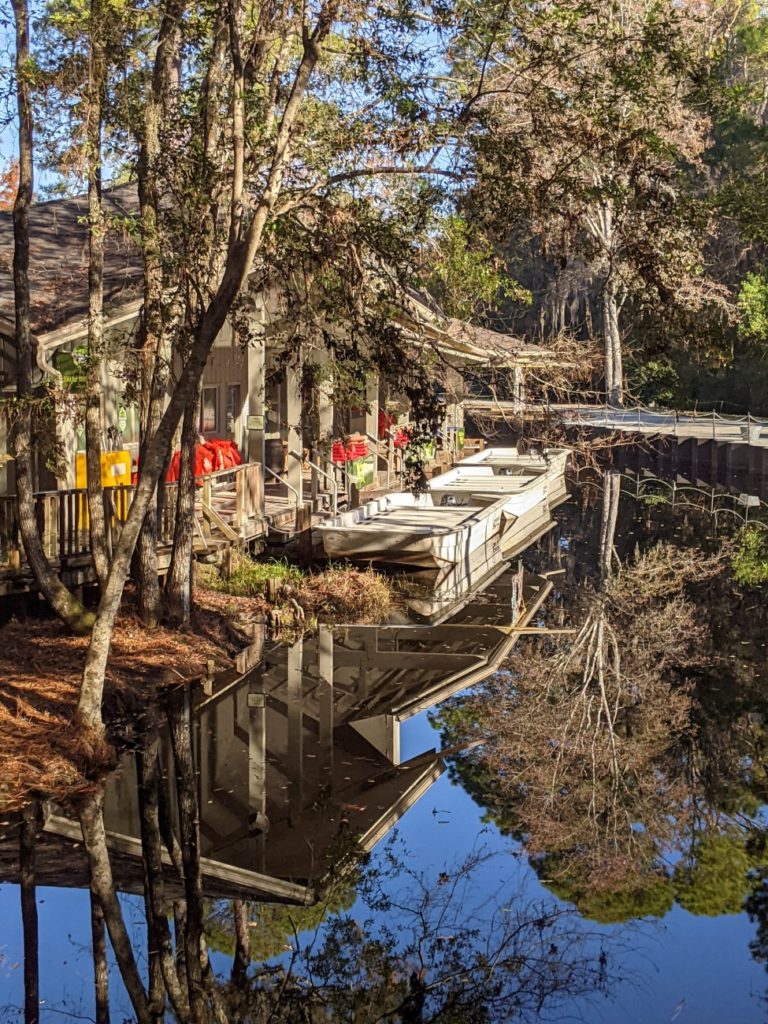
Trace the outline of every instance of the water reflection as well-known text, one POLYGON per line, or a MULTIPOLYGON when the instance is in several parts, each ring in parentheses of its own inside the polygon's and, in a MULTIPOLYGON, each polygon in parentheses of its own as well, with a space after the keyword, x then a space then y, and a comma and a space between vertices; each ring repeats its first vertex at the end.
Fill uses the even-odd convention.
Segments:
POLYGON ((762 809, 768 798, 765 716, 765 610, 756 592, 733 587, 725 545, 739 513, 760 518, 763 507, 677 480, 662 484, 637 473, 586 474, 554 524, 542 518, 538 543, 524 552, 525 569, 498 550, 486 551, 452 580, 425 581, 407 597, 419 621, 378 627, 325 627, 286 646, 258 639, 229 677, 172 692, 137 725, 136 744, 104 787, 76 806, 43 805, 7 825, 0 850, 1 879, 25 882, 25 934, 28 942, 27 1019, 36 1019, 34 885, 91 888, 94 992, 83 1014, 108 1020, 106 929, 134 1020, 225 1021, 488 1021, 538 1018, 542 1007, 565 1013, 579 998, 611 992, 617 974, 632 972, 623 933, 602 925, 667 914, 675 904, 699 916, 749 912, 757 928, 752 953, 764 961, 768 947, 768 887, 762 809), (502 860, 491 867, 482 848, 454 867, 423 873, 405 848, 384 838, 447 769, 515 840, 554 899, 530 902, 496 881, 510 875, 502 860), (443 746, 401 759, 401 726, 423 709, 438 709, 443 746), (141 935, 131 929, 120 893, 134 894, 143 914, 141 935), (524 629, 543 626, 552 631, 528 638, 524 629), (231 956, 225 971, 209 950, 231 956))
MULTIPOLYGON (((502 888, 478 901, 471 894, 472 878, 488 857, 479 846, 468 860, 430 879, 410 870, 407 853, 392 843, 374 866, 361 860, 442 773, 447 753, 430 750, 400 762, 399 724, 417 711, 461 691, 501 665, 517 639, 516 626, 531 622, 552 590, 549 579, 512 568, 441 626, 324 628, 287 646, 261 643, 249 652, 247 672, 193 690, 177 688, 146 714, 138 744, 104 786, 74 807, 41 806, 35 852, 37 885, 88 886, 102 917, 136 1021, 160 1021, 169 1007, 178 1021, 240 1020, 391 1021, 510 1019, 563 999, 608 991, 617 945, 583 928, 571 911, 526 902, 502 888), (245 901, 314 908, 289 918, 272 913, 271 925, 283 934, 285 956, 253 973, 250 927, 257 916, 245 901), (142 894, 147 938, 147 968, 125 921, 117 891, 142 894), (317 942, 301 948, 295 928, 321 925, 327 912, 349 906, 356 892, 368 922, 339 914, 325 923, 317 942), (232 975, 226 980, 212 970, 209 944, 233 954, 232 975)), ((105 951, 100 922, 94 919, 94 977, 105 978, 105 951)), ((7 835, 5 877, 13 876, 14 828, 7 835)), ((97 1020, 106 1019, 103 988, 96 986, 97 1020)))
MULTIPOLYGON (((90 887, 93 912, 94 1003, 99 1021, 107 1019, 105 931, 136 1021, 161 1020, 168 1008, 179 1021, 238 1020, 328 1020, 470 1020, 519 1014, 563 998, 608 990, 610 943, 584 929, 570 911, 526 903, 500 888, 492 901, 474 905, 467 886, 487 855, 480 849, 450 872, 428 880, 410 871, 407 856, 391 843, 374 868, 363 859, 443 772, 448 751, 427 750, 404 761, 400 757, 400 723, 496 672, 552 592, 551 580, 504 561, 501 574, 493 551, 493 572, 483 575, 484 589, 454 591, 451 620, 442 624, 328 628, 285 645, 258 640, 242 657, 237 671, 194 688, 174 688, 136 724, 136 745, 102 787, 70 807, 44 802, 26 815, 22 837, 34 862, 34 879, 25 888, 34 903, 34 885, 90 887), (251 925, 262 919, 251 907, 268 902, 284 944, 264 951, 279 960, 265 971, 251 972, 251 925), (128 926, 118 892, 143 897, 148 963, 128 926), (226 983, 212 971, 209 944, 233 955, 232 975, 226 983), (358 898, 372 916, 365 930, 343 915, 324 920, 358 898), (292 929, 323 925, 318 945, 299 955, 292 929), (289 964, 278 956, 282 948, 293 949, 289 964), (281 919, 277 906, 297 908, 281 919)), ((2 845, 4 879, 18 878, 19 822, 12 822, 2 845)), ((25 920, 31 970, 35 964, 33 922, 25 920)), ((31 975, 27 988, 31 1020, 37 996, 31 975)))
MULTIPOLYGON (((729 526, 741 508, 741 520, 766 512, 758 503, 732 498, 725 517, 724 497, 699 486, 693 499, 682 480, 666 484, 613 470, 601 478, 587 477, 540 551, 566 569, 548 614, 579 629, 574 642, 524 642, 509 663, 507 672, 443 706, 438 717, 446 745, 479 738, 483 744, 452 758, 451 771, 506 831, 522 840, 541 879, 554 894, 576 904, 585 916, 604 923, 666 914, 675 903, 696 915, 738 914, 762 873, 766 750, 765 719, 765 608, 756 593, 735 587, 730 575, 729 526)), ((759 920, 763 905, 757 895, 747 908, 759 920)))
MULTIPOLYGON (((189 733, 189 773, 194 776, 199 813, 201 871, 207 896, 282 900, 300 905, 310 903, 337 858, 344 836, 354 836, 356 851, 370 851, 444 770, 444 756, 430 749, 402 763, 400 756, 400 724, 425 707, 431 707, 487 676, 503 663, 519 636, 513 628, 531 622, 553 587, 547 579, 519 568, 508 570, 482 593, 464 602, 450 623, 441 626, 325 627, 288 645, 259 641, 245 654, 252 667, 195 688, 169 692, 165 708, 150 711, 139 751, 126 753, 118 770, 107 779, 103 795, 103 818, 117 886, 124 891, 142 891, 142 787, 156 786, 157 815, 165 841, 162 860, 169 884, 174 885, 174 849, 180 848, 182 828, 173 725, 178 720, 189 733)), ((87 866, 76 845, 65 844, 68 864, 63 870, 55 839, 79 841, 80 822, 60 808, 46 802, 42 809, 44 834, 51 854, 38 850, 38 880, 51 884, 72 884, 74 870, 79 884, 87 884, 87 866)))

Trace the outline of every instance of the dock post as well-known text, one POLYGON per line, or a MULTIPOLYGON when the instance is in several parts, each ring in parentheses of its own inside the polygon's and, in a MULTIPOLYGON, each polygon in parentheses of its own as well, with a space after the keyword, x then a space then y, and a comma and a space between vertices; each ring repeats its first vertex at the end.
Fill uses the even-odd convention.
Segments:
POLYGON ((249 832, 258 836, 256 870, 264 872, 264 839, 268 826, 266 815, 266 696, 263 691, 263 684, 259 675, 259 683, 251 682, 248 689, 247 700, 249 725, 248 730, 248 790, 249 832))
POLYGON ((333 680, 334 670, 334 641, 332 628, 320 625, 318 633, 318 731, 319 763, 318 768, 321 791, 325 789, 330 790, 332 782, 333 764, 334 696, 333 680))
POLYGON ((287 749, 286 763, 289 785, 289 819, 291 827, 296 826, 301 820, 303 797, 303 772, 304 768, 303 743, 303 639, 299 639, 287 652, 287 749))

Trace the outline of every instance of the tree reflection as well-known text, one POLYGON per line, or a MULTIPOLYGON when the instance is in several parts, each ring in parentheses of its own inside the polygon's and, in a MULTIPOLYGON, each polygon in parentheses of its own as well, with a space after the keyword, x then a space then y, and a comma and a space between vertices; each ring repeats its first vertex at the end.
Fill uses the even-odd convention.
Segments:
POLYGON ((25 997, 24 1018, 25 1024, 38 1024, 40 1014, 39 981, 39 937, 36 892, 35 863, 35 851, 37 820, 37 805, 35 801, 25 808, 20 825, 19 856, 19 874, 24 955, 24 983, 25 997))
MULTIPOLYGON (((490 856, 481 850, 435 878, 411 869, 409 853, 392 839, 382 855, 358 865, 354 877, 358 899, 353 912, 319 913, 309 931, 307 911, 298 911, 282 951, 259 962, 252 959, 249 906, 241 899, 218 905, 216 914, 204 899, 199 836, 199 813, 188 700, 180 689, 165 707, 172 737, 173 769, 170 780, 178 806, 173 829, 165 827, 157 741, 151 736, 142 751, 137 772, 141 813, 141 849, 144 869, 147 970, 139 970, 142 954, 131 942, 118 895, 120 866, 110 850, 101 793, 90 797, 81 806, 79 815, 88 861, 96 924, 102 914, 121 976, 138 1023, 164 1021, 167 1008, 181 1024, 236 1021, 309 1022, 344 1021, 366 1024, 385 1020, 397 1024, 429 1021, 468 1024, 499 1020, 537 1020, 575 998, 609 994, 619 940, 609 949, 599 935, 586 929, 573 912, 523 900, 505 891, 479 896, 475 878, 490 856), (210 940, 220 946, 222 930, 230 936, 233 959, 229 978, 214 973, 208 953, 210 940)), ((350 905, 349 878, 342 869, 336 892, 327 894, 330 905, 350 905)), ((98 928, 94 927, 94 963, 104 963, 98 928)), ((97 1001, 104 999, 103 976, 96 987, 97 1001)))
MULTIPOLYGON (((524 840, 538 872, 556 894, 573 901, 590 916, 603 922, 665 913, 675 899, 665 861, 671 851, 702 848, 704 823, 695 793, 699 771, 697 686, 712 660, 710 631, 694 597, 724 572, 723 553, 707 554, 663 541, 619 560, 615 543, 619 509, 618 473, 607 473, 600 512, 597 575, 569 595, 578 633, 573 640, 535 640, 520 648, 504 672, 438 714, 446 745, 478 738, 483 743, 454 761, 453 771, 508 830, 524 840)), ((678 876, 678 889, 703 884, 706 872, 678 876)))

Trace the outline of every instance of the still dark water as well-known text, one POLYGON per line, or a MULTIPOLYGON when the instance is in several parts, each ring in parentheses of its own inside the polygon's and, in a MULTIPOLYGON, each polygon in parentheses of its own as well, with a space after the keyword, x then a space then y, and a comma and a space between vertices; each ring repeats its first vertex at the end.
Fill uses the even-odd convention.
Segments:
MULTIPOLYGON (((765 591, 733 584, 729 559, 718 567, 712 561, 745 520, 768 519, 749 497, 613 473, 584 475, 554 514, 555 526, 508 564, 491 551, 473 573, 473 590, 454 586, 430 604, 428 588, 409 592, 419 616, 390 626, 326 628, 289 646, 259 642, 250 653, 251 671, 176 708, 174 740, 162 715, 152 727, 161 831, 185 841, 174 762, 181 742, 194 767, 198 802, 200 873, 212 967, 225 989, 235 944, 230 900, 247 900, 253 976, 267 962, 266 995, 248 1009, 225 1009, 228 1020, 469 1021, 529 1019, 746 1024, 766 1018, 768 918, 766 675, 765 591), (530 637, 509 631, 512 625, 558 631, 530 637), (485 707, 468 699, 481 686, 485 707)), ((41 1020, 94 1019, 90 908, 80 826, 67 809, 48 806, 37 853, 41 1020)), ((139 753, 130 752, 105 787, 104 810, 112 872, 140 973, 147 975, 147 946, 143 875, 139 753)), ((0 888, 0 1020, 23 1021, 23 944, 18 887, 7 880, 0 888)), ((135 1020, 118 967, 110 960, 111 1021, 135 1020)), ((185 852, 171 842, 162 869, 167 907, 185 895, 171 861, 185 852)), ((13 877, 19 830, 13 822, 0 825, 3 878, 13 877)))

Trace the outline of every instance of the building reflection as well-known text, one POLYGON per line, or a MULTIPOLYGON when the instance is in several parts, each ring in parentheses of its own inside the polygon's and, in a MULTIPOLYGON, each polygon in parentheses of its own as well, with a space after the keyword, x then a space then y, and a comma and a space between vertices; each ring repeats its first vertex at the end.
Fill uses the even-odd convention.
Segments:
MULTIPOLYGON (((288 645, 258 641, 240 656, 238 668, 226 676, 175 694, 188 723, 198 791, 201 871, 206 896, 257 899, 302 905, 314 902, 331 870, 373 848, 427 791, 445 769, 445 753, 429 749, 402 761, 401 726, 407 719, 487 677, 502 665, 524 627, 530 626, 553 587, 547 578, 507 564, 485 587, 461 598, 448 622, 436 625, 322 627, 288 645)), ((136 752, 126 752, 118 769, 105 782, 104 819, 115 885, 124 892, 143 890, 141 826, 136 752)), ((37 850, 37 884, 88 886, 88 876, 78 819, 63 808, 46 802, 37 850)), ((166 715, 153 715, 154 724, 142 739, 159 750, 161 823, 166 841, 163 856, 168 893, 182 892, 172 857, 172 842, 181 843, 173 758, 166 715)))

